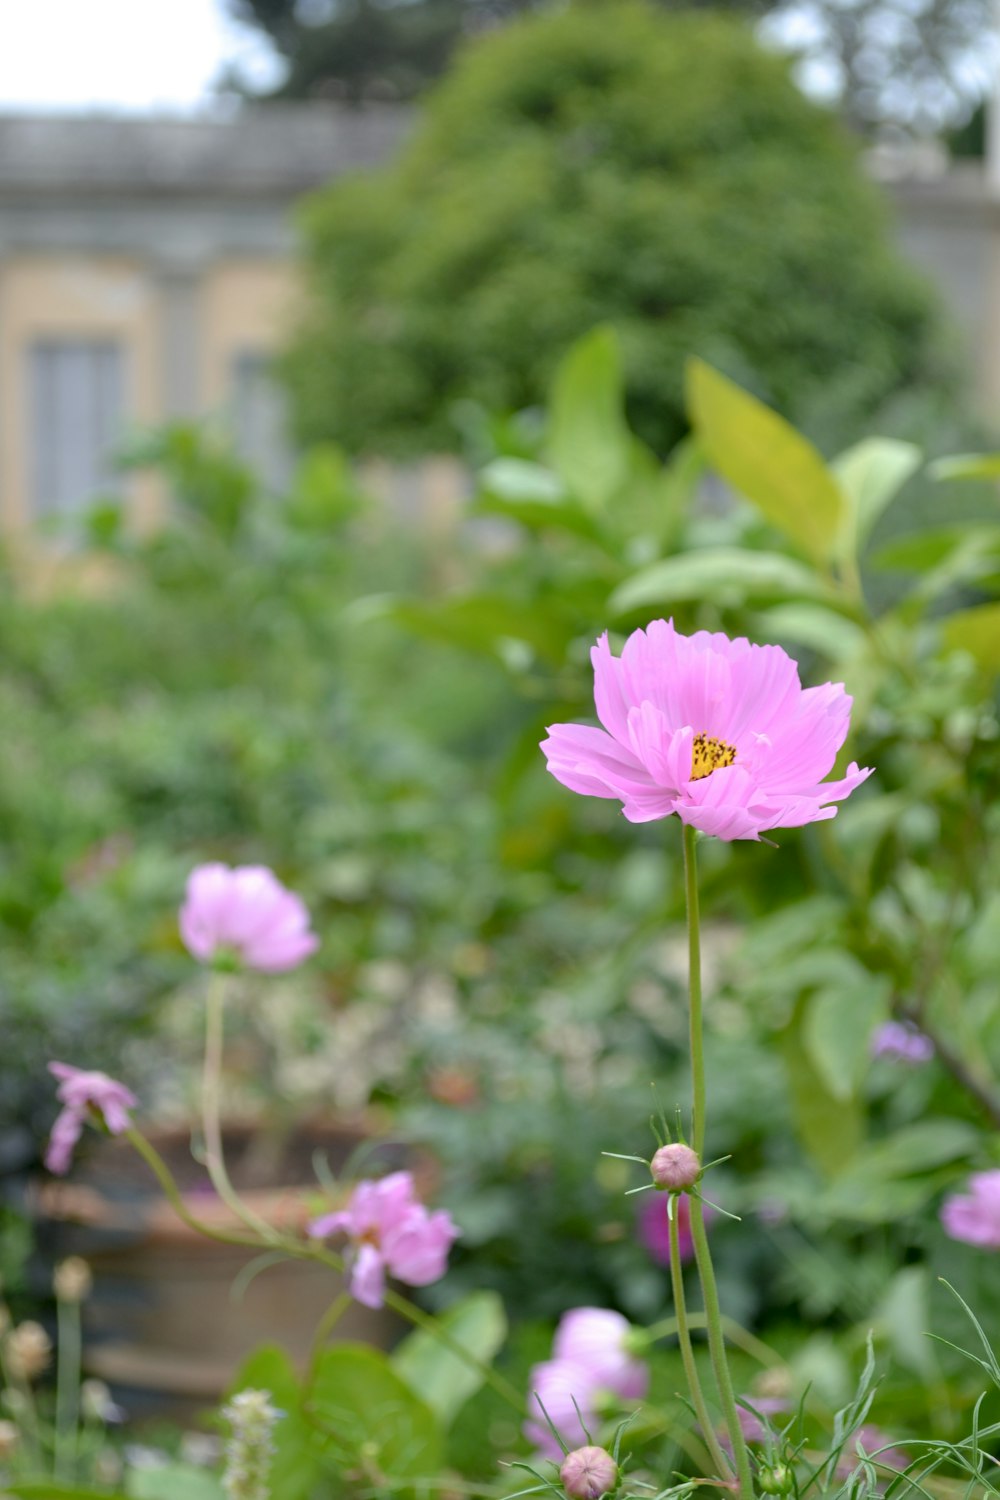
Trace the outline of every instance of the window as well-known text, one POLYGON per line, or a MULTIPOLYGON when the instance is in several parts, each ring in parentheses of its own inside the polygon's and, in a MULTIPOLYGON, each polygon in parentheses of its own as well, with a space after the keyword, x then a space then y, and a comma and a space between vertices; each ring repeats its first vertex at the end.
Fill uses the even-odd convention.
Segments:
POLYGON ((270 358, 264 353, 244 351, 234 357, 232 368, 233 437, 238 454, 268 487, 280 491, 288 485, 293 468, 293 456, 287 434, 287 410, 283 391, 273 377, 270 358))
POLYGON ((67 340, 37 341, 29 351, 30 433, 32 515, 38 519, 68 515, 85 507, 93 498, 116 484, 111 458, 121 436, 125 411, 124 360, 122 348, 111 341, 67 340))

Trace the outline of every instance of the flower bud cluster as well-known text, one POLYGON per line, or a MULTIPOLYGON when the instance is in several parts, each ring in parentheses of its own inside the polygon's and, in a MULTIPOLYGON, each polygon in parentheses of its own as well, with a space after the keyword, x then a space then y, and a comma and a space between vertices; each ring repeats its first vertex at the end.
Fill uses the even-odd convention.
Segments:
POLYGON ((230 1423, 231 1433, 225 1451, 226 1464, 223 1480, 223 1489, 229 1500, 270 1500, 269 1478, 274 1447, 273 1434, 275 1423, 282 1414, 272 1405, 269 1391, 248 1389, 237 1393, 222 1410, 222 1415, 230 1423))

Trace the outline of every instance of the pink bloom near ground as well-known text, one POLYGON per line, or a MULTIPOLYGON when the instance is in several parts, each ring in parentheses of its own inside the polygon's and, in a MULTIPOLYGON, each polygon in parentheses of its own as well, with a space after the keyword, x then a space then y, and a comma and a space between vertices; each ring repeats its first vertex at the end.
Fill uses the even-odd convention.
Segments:
POLYGON ((994 1251, 1000 1249, 1000 1170, 992 1170, 971 1175, 967 1193, 952 1195, 945 1200, 941 1209, 941 1221, 946 1232, 951 1238, 994 1251))
POLYGON ((57 1061, 48 1063, 49 1072, 60 1081, 56 1094, 63 1108, 53 1125, 45 1157, 45 1163, 49 1171, 59 1175, 66 1174, 71 1164, 73 1151, 79 1139, 88 1116, 93 1111, 101 1115, 110 1134, 121 1134, 130 1126, 129 1111, 137 1106, 137 1099, 125 1085, 98 1071, 85 1071, 57 1061))
POLYGON ((230 955, 249 968, 268 973, 284 972, 296 967, 317 949, 318 939, 310 930, 309 914, 302 900, 283 886, 271 870, 264 866, 229 867, 217 862, 196 867, 189 878, 185 898, 179 917, 181 936, 192 956, 207 964, 221 954, 230 955))
POLYGON ((366 1180, 357 1185, 346 1208, 315 1220, 308 1228, 314 1238, 344 1233, 350 1240, 350 1283, 352 1295, 364 1305, 375 1308, 383 1304, 386 1274, 413 1286, 428 1285, 445 1274, 449 1250, 459 1232, 446 1211, 431 1211, 415 1197, 413 1178, 409 1172, 397 1172, 379 1180, 366 1180))
POLYGON ((626 819, 641 823, 677 813, 683 822, 724 840, 758 839, 763 831, 832 818, 841 802, 872 773, 852 763, 842 779, 824 783, 847 736, 852 702, 841 683, 802 689, 796 663, 781 649, 703 631, 688 637, 675 631, 672 621, 657 620, 627 638, 620 659, 612 655, 606 633, 592 650, 597 714, 603 729, 577 724, 554 724, 542 746, 551 773, 571 791, 621 801, 626 819))

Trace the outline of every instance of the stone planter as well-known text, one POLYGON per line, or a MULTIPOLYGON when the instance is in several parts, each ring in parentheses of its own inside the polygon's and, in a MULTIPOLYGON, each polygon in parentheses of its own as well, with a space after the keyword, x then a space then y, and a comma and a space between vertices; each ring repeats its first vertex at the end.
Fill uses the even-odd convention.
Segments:
MULTIPOLYGON (((82 1255, 94 1269, 95 1288, 83 1311, 86 1371, 105 1380, 131 1415, 186 1419, 218 1401, 244 1358, 261 1343, 278 1343, 301 1367, 307 1359, 316 1325, 340 1287, 339 1277, 325 1268, 294 1260, 277 1262, 248 1279, 241 1276, 256 1258, 254 1252, 205 1239, 182 1222, 164 1199, 150 1171, 125 1142, 109 1139, 98 1144, 68 1182, 44 1182, 33 1194, 41 1252, 55 1260, 70 1254, 82 1255)), ((336 1175, 366 1136, 351 1126, 299 1129, 277 1147, 250 1127, 233 1127, 226 1132, 227 1165, 234 1184, 259 1216, 288 1228, 304 1227, 320 1195, 311 1165, 314 1153, 321 1151, 336 1175)), ((203 1168, 191 1158, 188 1131, 164 1132, 153 1140, 198 1217, 222 1229, 238 1223, 212 1191, 203 1168)), ((403 1330, 395 1316, 352 1303, 337 1325, 335 1337, 389 1347, 403 1330)), ((428 1182, 428 1164, 414 1163, 400 1147, 379 1147, 365 1153, 364 1173, 408 1165, 428 1182)))

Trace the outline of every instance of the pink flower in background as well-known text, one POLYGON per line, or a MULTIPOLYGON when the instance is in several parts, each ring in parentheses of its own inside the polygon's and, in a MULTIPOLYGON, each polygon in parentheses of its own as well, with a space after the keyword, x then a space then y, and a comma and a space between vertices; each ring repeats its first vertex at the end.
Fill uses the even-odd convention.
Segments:
MULTIPOLYGON (((664 1265, 670 1265, 670 1230, 667 1199, 661 1194, 656 1193, 646 1196, 640 1212, 638 1224, 640 1237, 655 1260, 664 1265)), ((678 1238, 681 1262, 685 1263, 692 1258, 694 1251, 691 1229, 690 1202, 686 1195, 678 1195, 674 1201, 674 1210, 677 1215, 678 1238)), ((703 1204, 706 1226, 714 1215, 708 1204, 703 1204)))
POLYGON ((763 1443, 767 1436, 767 1428, 763 1420, 773 1416, 785 1414, 788 1410, 788 1400, 782 1397, 762 1395, 758 1396, 750 1395, 745 1398, 754 1409, 752 1412, 742 1405, 737 1405, 737 1419, 744 1438, 747 1442, 763 1443))
POLYGON ((844 779, 824 782, 847 735, 852 701, 840 683, 802 689, 796 664, 782 649, 702 631, 689 637, 676 633, 672 621, 658 620, 629 636, 620 658, 613 657, 605 633, 593 650, 596 710, 603 729, 576 724, 554 724, 542 746, 551 774, 571 791, 622 801, 625 818, 640 823, 677 813, 682 821, 723 840, 758 839, 762 831, 833 818, 835 807, 872 773, 852 762, 844 779))
POLYGON ((599 1383, 591 1370, 570 1360, 553 1359, 534 1366, 529 1377, 528 1417, 523 1429, 525 1436, 541 1454, 557 1462, 563 1455, 549 1424, 555 1427, 567 1447, 573 1448, 588 1441, 588 1428, 592 1434, 598 1422, 595 1403, 599 1383))
POLYGON ((201 962, 232 958, 251 969, 271 973, 292 970, 317 949, 319 939, 310 931, 308 911, 299 897, 286 889, 270 869, 262 866, 229 867, 219 862, 198 866, 190 875, 179 919, 182 939, 191 954, 201 962))
POLYGON ((1000 1170, 995 1170, 974 1174, 969 1179, 967 1193, 951 1195, 943 1203, 940 1215, 944 1229, 951 1238, 983 1248, 995 1250, 1000 1249, 1000 1170))
POLYGON ((99 1114, 110 1134, 120 1134, 130 1127, 129 1111, 137 1106, 137 1099, 127 1087, 101 1072, 81 1070, 64 1063, 53 1061, 48 1064, 49 1072, 60 1081, 56 1096, 64 1107, 54 1122, 45 1156, 45 1166, 54 1174, 63 1175, 69 1170, 74 1149, 81 1135, 88 1116, 92 1113, 99 1114))
POLYGON ((366 1180, 357 1184, 346 1208, 318 1218, 309 1225, 309 1235, 319 1238, 342 1233, 351 1239, 350 1262, 352 1296, 368 1307, 379 1308, 383 1302, 386 1273, 413 1286, 424 1286, 441 1278, 446 1270, 448 1253, 459 1232, 446 1211, 431 1211, 415 1197, 413 1177, 403 1170, 379 1180, 366 1180))
POLYGON ((580 1307, 567 1312, 560 1321, 553 1344, 553 1359, 568 1362, 585 1369, 594 1376, 597 1386, 626 1401, 642 1399, 648 1390, 649 1372, 647 1365, 633 1354, 628 1346, 633 1329, 624 1315, 609 1309, 580 1307))
POLYGON ((934 1055, 934 1043, 912 1023, 907 1021, 888 1021, 878 1028, 872 1038, 870 1050, 872 1058, 888 1058, 917 1065, 930 1061, 934 1055))

